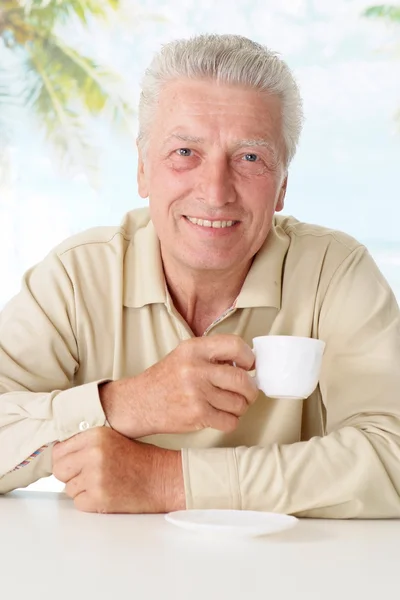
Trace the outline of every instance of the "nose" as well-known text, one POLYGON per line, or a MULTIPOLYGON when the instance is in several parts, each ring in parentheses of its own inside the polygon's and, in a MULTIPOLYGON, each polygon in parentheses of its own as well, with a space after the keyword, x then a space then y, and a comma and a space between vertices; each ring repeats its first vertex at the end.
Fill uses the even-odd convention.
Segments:
POLYGON ((209 207, 216 208, 224 206, 227 204, 235 202, 236 198, 236 193, 230 170, 228 161, 223 157, 216 159, 214 156, 213 158, 203 162, 201 177, 198 192, 202 201, 206 203, 209 207))

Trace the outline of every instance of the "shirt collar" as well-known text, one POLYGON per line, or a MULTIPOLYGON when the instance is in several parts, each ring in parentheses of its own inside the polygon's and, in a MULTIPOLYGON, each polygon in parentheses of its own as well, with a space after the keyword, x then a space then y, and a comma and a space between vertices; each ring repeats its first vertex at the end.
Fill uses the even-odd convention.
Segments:
MULTIPOLYGON (((124 260, 124 305, 128 307, 139 308, 146 305, 166 302, 166 284, 163 269, 159 241, 151 219, 147 225, 137 230, 129 243, 124 260)), ((235 303, 236 308, 267 307, 281 308, 282 271, 285 257, 289 246, 289 237, 282 231, 275 219, 265 242, 255 257, 244 283, 235 303)))
POLYGON ((267 307, 274 307, 280 310, 281 304, 282 273, 285 257, 290 243, 290 239, 279 226, 275 217, 267 238, 255 257, 236 301, 236 308, 267 307))
POLYGON ((166 299, 166 284, 163 269, 159 241, 151 219, 146 226, 141 228, 136 231, 128 246, 125 256, 124 263, 124 305, 128 307, 139 308, 149 304, 161 303, 165 303, 166 299))

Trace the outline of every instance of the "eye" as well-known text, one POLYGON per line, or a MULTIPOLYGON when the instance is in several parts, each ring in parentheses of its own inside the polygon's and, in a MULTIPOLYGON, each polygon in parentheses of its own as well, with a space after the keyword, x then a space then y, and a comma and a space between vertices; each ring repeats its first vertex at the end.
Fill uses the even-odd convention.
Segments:
POLYGON ((247 153, 243 156, 243 160, 249 162, 256 162, 258 159, 258 155, 257 155, 253 153, 247 153))
POLYGON ((192 151, 190 149, 186 148, 178 148, 180 149, 176 150, 176 154, 183 157, 189 157, 192 155, 192 151))

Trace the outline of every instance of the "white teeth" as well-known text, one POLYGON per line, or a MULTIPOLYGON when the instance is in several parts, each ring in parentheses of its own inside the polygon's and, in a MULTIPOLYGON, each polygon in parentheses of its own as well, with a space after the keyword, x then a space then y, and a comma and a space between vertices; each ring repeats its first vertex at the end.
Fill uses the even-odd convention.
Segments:
POLYGON ((205 220, 189 217, 185 217, 192 223, 198 225, 206 227, 219 228, 223 228, 230 227, 237 222, 231 220, 229 221, 213 221, 205 220))

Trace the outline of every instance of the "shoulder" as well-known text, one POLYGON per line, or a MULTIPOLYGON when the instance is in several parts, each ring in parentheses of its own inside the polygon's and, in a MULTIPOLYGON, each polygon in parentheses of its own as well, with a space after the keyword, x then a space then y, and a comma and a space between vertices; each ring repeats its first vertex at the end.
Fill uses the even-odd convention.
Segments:
POLYGON ((89 254, 102 254, 112 252, 119 248, 122 253, 133 239, 138 230, 146 227, 150 219, 148 207, 134 210, 126 214, 120 224, 115 226, 105 226, 92 228, 74 235, 68 238, 55 247, 52 253, 58 256, 61 261, 67 260, 73 256, 83 254, 86 256, 89 254))
POLYGON ((332 244, 340 246, 351 252, 362 245, 357 239, 342 231, 300 221, 292 216, 276 215, 276 226, 286 233, 290 237, 301 240, 306 244, 312 244, 321 241, 327 244, 332 244))
POLYGON ((363 244, 350 235, 344 232, 314 224, 302 222, 292 216, 280 215, 276 215, 275 220, 275 226, 278 231, 289 238, 289 252, 296 252, 296 254, 311 253, 315 255, 328 256, 336 262, 340 263, 345 260, 354 253, 363 252, 366 250, 363 244))
POLYGON ((304 286, 310 290, 315 290, 315 296, 322 300, 330 288, 344 285, 344 278, 348 282, 350 273, 362 274, 364 280, 368 283, 372 277, 376 278, 378 270, 364 245, 350 235, 338 230, 313 224, 301 222, 291 216, 284 216, 278 215, 275 219, 275 227, 279 235, 285 237, 288 247, 283 268, 284 275, 289 281, 296 282, 297 289, 304 286))

